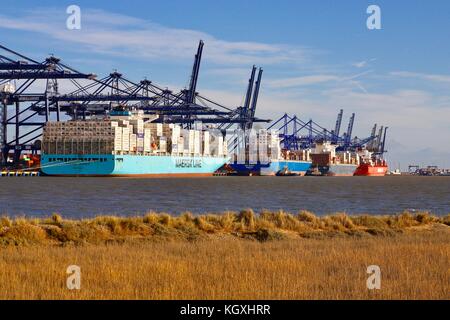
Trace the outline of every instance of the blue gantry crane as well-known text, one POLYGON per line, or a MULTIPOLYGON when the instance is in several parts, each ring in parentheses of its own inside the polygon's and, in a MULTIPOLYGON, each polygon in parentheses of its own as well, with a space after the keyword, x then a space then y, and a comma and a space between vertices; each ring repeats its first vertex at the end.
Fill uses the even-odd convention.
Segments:
POLYGON ((85 119, 99 115, 105 115, 116 106, 138 109, 149 115, 159 115, 158 121, 168 123, 178 123, 189 128, 197 121, 217 125, 223 128, 237 125, 242 128, 251 128, 253 122, 266 122, 270 121, 254 117, 262 72, 261 68, 252 98, 244 107, 228 107, 198 93, 197 86, 204 42, 200 40, 193 66, 189 87, 177 92, 157 85, 148 79, 137 82, 129 80, 121 73, 115 71, 100 79, 94 74, 80 72, 64 63, 58 58, 51 56, 40 62, 0 45, 0 99, 0 135, 1 165, 6 165, 11 151, 14 153, 12 165, 16 164, 23 150, 36 152, 40 149, 39 138, 42 134, 42 129, 46 122, 52 119, 59 121, 66 119, 85 119), (13 126, 15 134, 10 140, 8 133, 13 126), (60 91, 60 81, 64 81, 65 93, 60 91))
MULTIPOLYGON (((5 164, 10 151, 14 152, 13 161, 17 164, 22 150, 28 150, 34 152, 40 149, 39 143, 34 143, 41 134, 40 131, 49 119, 50 113, 50 99, 57 86, 58 79, 64 79, 74 81, 77 79, 95 79, 95 75, 82 73, 61 63, 60 60, 52 56, 47 58, 42 62, 31 59, 17 52, 0 45, 0 87, 2 88, 1 97, 1 120, 0 127, 1 137, 0 146, 2 156, 1 163, 5 164), (45 90, 41 93, 29 93, 29 88, 39 80, 45 80, 45 90), (15 135, 14 139, 8 139, 8 127, 14 126, 15 135), (21 108, 21 103, 30 103, 29 107, 21 108), (10 116, 8 109, 11 106, 15 109, 10 116), (37 115, 44 115, 37 120, 35 119, 37 115), (26 132, 21 132, 23 127, 27 128, 26 132), (40 106, 41 110, 36 110, 37 106, 40 106)), ((58 107, 56 110, 58 119, 60 115, 58 107)))
MULTIPOLYGON (((263 69, 253 66, 248 83, 243 106, 240 106, 234 110, 231 115, 231 118, 236 120, 239 124, 239 128, 243 131, 252 129, 254 122, 270 122, 270 120, 262 120, 255 117, 256 109, 259 96, 260 88, 262 79, 263 69), (258 74, 256 78, 257 69, 258 70, 258 74)), ((219 126, 221 130, 227 130, 233 125, 233 121, 229 123, 225 123, 219 126)))
POLYGON ((280 140, 284 149, 295 150, 306 149, 311 148, 316 141, 320 139, 324 139, 327 140, 336 136, 333 130, 329 130, 323 127, 311 119, 308 121, 304 121, 295 115, 290 117, 287 113, 272 123, 268 128, 269 129, 277 130, 280 134, 280 140))
POLYGON ((334 130, 328 130, 311 119, 308 121, 303 121, 297 115, 292 116, 285 114, 277 120, 270 124, 268 128, 278 130, 283 148, 289 150, 299 150, 312 148, 317 141, 329 141, 337 146, 337 151, 355 151, 365 147, 370 151, 378 155, 385 153, 386 129, 381 128, 377 136, 376 133, 376 124, 374 127, 370 136, 362 139, 352 136, 355 119, 355 113, 352 113, 348 123, 347 130, 343 135, 339 135, 343 116, 343 109, 341 109, 338 114, 334 130))

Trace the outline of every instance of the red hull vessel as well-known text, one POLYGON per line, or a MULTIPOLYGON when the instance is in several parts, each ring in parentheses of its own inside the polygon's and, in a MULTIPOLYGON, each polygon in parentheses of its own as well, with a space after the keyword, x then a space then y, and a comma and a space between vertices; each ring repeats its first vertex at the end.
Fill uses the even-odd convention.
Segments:
POLYGON ((367 163, 361 163, 357 168, 354 174, 354 176, 385 176, 387 172, 388 168, 387 164, 383 161, 378 163, 373 164, 367 163))

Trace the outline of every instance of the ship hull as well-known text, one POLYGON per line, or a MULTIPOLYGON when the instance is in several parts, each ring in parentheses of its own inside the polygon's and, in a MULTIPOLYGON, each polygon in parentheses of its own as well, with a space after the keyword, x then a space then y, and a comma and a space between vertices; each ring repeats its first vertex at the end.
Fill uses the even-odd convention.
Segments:
POLYGON ((357 167, 357 165, 351 164, 331 164, 333 165, 323 166, 315 166, 310 168, 306 173, 306 175, 311 176, 353 176, 357 167))
POLYGON ((267 164, 251 164, 233 163, 229 165, 237 175, 244 175, 273 176, 283 170, 286 170, 291 173, 297 175, 305 175, 306 171, 310 168, 311 162, 304 161, 284 160, 274 160, 267 164))
POLYGON ((86 155, 76 155, 44 154, 42 157, 42 167, 41 171, 46 175, 57 176, 101 176, 124 177, 180 177, 203 176, 211 176, 214 172, 225 164, 228 158, 223 157, 201 157, 165 156, 123 155, 100 155, 96 154, 86 155))
POLYGON ((388 166, 383 166, 375 165, 373 166, 369 164, 361 164, 356 170, 354 174, 356 176, 385 176, 388 170, 388 166))

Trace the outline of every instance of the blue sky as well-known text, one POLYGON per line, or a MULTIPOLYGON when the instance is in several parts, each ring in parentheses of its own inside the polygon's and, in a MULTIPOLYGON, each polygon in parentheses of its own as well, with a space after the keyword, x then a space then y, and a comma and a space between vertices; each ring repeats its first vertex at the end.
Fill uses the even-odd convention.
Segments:
POLYGON ((388 158, 395 167, 399 163, 404 167, 410 163, 433 164, 450 167, 450 63, 450 2, 437 0, 430 5, 423 1, 349 1, 121 1, 116 3, 111 1, 20 1, 4 3, 0 17, 0 43, 40 60, 51 52, 79 70, 105 75, 115 68, 135 81, 146 77, 159 84, 177 89, 187 85, 193 58, 199 39, 204 39, 205 45, 198 90, 205 95, 230 106, 241 105, 250 70, 253 63, 264 68, 264 75, 257 114, 274 119, 286 112, 296 114, 305 119, 312 118, 326 127, 333 127, 338 108, 344 108, 346 122, 351 112, 356 112, 355 133, 359 136, 367 136, 374 122, 389 125, 388 158), (69 30, 65 29, 66 7, 72 4, 80 6, 82 14, 81 30, 69 30), (368 30, 366 26, 366 9, 372 3, 381 7, 382 30, 368 30))

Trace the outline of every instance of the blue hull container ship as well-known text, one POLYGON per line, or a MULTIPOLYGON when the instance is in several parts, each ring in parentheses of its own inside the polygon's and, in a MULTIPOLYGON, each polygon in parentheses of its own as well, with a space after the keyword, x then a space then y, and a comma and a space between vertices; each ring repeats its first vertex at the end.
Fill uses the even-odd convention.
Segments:
POLYGON ((237 144, 234 153, 233 159, 229 166, 232 174, 239 175, 262 175, 260 176, 277 175, 281 176, 288 175, 304 175, 311 168, 311 161, 308 161, 308 151, 293 151, 281 150, 279 134, 276 130, 266 130, 262 129, 258 131, 252 130, 248 136, 237 144))
POLYGON ((307 161, 287 160, 280 160, 271 160, 268 164, 263 164, 259 163, 253 164, 240 163, 236 162, 230 165, 233 171, 235 171, 237 175, 258 175, 262 176, 285 175, 304 175, 309 170, 311 166, 311 162, 307 161))
POLYGON ((112 111, 108 118, 82 121, 48 122, 44 129, 44 134, 41 159, 41 170, 43 174, 54 176, 117 176, 121 177, 136 176, 148 177, 169 176, 177 177, 190 176, 210 176, 227 162, 227 146, 222 136, 216 136, 206 130, 188 130, 172 124, 153 123, 152 120, 144 121, 141 114, 135 114, 128 111, 116 112, 112 111))
POLYGON ((67 155, 55 154, 45 154, 41 157, 42 165, 42 171, 45 175, 62 176, 112 176, 125 177, 140 176, 144 177, 173 176, 177 177, 188 176, 210 176, 225 164, 227 159, 215 157, 190 157, 168 156, 113 155, 107 154, 93 154, 79 155, 71 154, 67 155))

